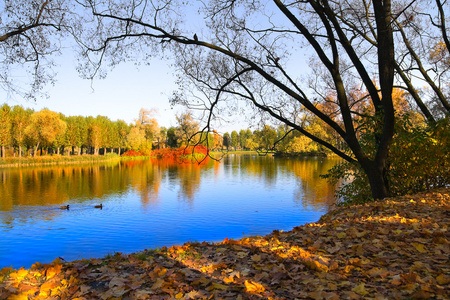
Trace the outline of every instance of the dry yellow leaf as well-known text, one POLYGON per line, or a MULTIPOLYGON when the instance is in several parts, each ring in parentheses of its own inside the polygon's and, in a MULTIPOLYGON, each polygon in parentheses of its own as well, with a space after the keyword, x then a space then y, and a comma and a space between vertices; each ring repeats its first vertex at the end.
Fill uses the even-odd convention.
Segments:
POLYGON ((157 274, 158 274, 158 276, 162 277, 163 276, 167 273, 167 269, 166 268, 162 268, 157 274))
POLYGON ((254 254, 256 255, 251 256, 251 260, 255 261, 253 262, 257 262, 261 261, 261 257, 262 256, 258 255, 254 254))
POLYGON ((247 256, 249 254, 245 252, 238 252, 237 255, 239 258, 243 258, 247 256))
POLYGON ((158 278, 151 288, 153 290, 160 289, 163 284, 164 284, 164 280, 160 278, 158 278))
POLYGON ((29 298, 28 299, 28 294, 26 293, 20 293, 22 294, 12 295, 7 298, 9 300, 28 300, 29 298))
POLYGON ((17 271, 18 272, 12 273, 10 274, 10 278, 17 281, 20 281, 25 278, 28 273, 27 269, 26 271, 22 266, 22 268, 17 271))
POLYGON ((265 288, 260 284, 256 282, 253 282, 249 280, 247 280, 244 282, 246 289, 247 292, 261 293, 265 291, 265 288))
POLYGON ((336 236, 340 239, 342 239, 346 237, 348 235, 344 232, 339 232, 341 233, 337 233, 336 236))
POLYGON ((52 267, 48 268, 46 274, 47 280, 51 279, 52 278, 56 275, 60 273, 61 271, 62 266, 61 264, 57 264, 52 267))
POLYGON ((441 285, 446 285, 450 283, 450 276, 444 274, 440 274, 440 275, 436 277, 436 281, 441 285))
POLYGON ((362 296, 364 296, 370 293, 366 291, 365 287, 365 283, 361 283, 361 284, 353 288, 352 291, 362 296))
POLYGON ((334 291, 336 291, 338 289, 337 285, 331 282, 330 281, 327 285, 328 289, 334 291))
POLYGON ((327 266, 322 264, 317 261, 311 260, 306 260, 304 263, 306 266, 307 267, 312 270, 319 271, 327 272, 328 271, 328 267, 327 266))
POLYGON ((48 291, 60 286, 60 282, 59 280, 55 280, 53 281, 47 281, 42 284, 40 288, 40 291, 48 291))
POLYGON ((228 276, 230 277, 225 277, 223 280, 223 282, 227 284, 230 283, 234 282, 234 276, 228 276))
POLYGON ((179 299, 183 298, 184 294, 180 292, 181 293, 176 294, 175 297, 177 299, 179 299))
POLYGON ((350 265, 346 265, 346 266, 344 270, 345 274, 346 273, 350 272, 353 268, 354 270, 354 266, 350 265))
POLYGON ((214 282, 212 282, 211 286, 207 289, 210 290, 224 290, 228 289, 228 286, 226 285, 214 282))
POLYGON ((196 286, 197 285, 205 285, 209 284, 210 280, 205 277, 201 277, 201 278, 193 282, 192 281, 192 285, 196 286))
POLYGON ((424 247, 424 245, 420 243, 411 243, 411 245, 413 245, 419 253, 426 253, 427 251, 424 247))

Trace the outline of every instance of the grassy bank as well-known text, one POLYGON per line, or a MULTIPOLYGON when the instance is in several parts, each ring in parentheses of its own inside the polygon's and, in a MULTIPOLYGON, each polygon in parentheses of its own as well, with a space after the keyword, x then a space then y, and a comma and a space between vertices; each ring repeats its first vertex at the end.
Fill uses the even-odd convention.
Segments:
POLYGON ((249 150, 250 151, 244 150, 227 150, 229 151, 224 150, 222 151, 211 151, 210 154, 215 155, 233 154, 258 154, 258 152, 257 151, 249 150))
POLYGON ((380 202, 337 209, 325 215, 317 222, 297 227, 287 232, 276 231, 266 236, 247 237, 240 240, 225 240, 220 243, 187 243, 182 245, 130 254, 117 254, 98 259, 64 262, 58 259, 52 263, 44 265, 37 263, 30 270, 4 268, 0 273, 0 299, 79 299, 413 299, 450 299, 450 236, 449 231, 450 201, 450 189, 440 189, 432 192, 389 199, 380 202))
POLYGON ((24 167, 29 166, 52 165, 70 164, 85 163, 95 163, 118 160, 124 160, 122 161, 133 160, 139 160, 148 159, 148 156, 140 156, 134 157, 124 156, 120 156, 116 154, 109 154, 104 155, 85 155, 63 156, 59 155, 30 157, 13 157, 2 159, 0 159, 0 168, 5 167, 24 167))

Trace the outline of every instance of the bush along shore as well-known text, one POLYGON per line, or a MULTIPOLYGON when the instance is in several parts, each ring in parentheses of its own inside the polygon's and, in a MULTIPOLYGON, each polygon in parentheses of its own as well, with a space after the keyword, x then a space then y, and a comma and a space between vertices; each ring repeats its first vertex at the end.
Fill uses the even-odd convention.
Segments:
POLYGON ((448 230, 450 213, 450 188, 444 188, 428 192, 387 199, 383 201, 335 209, 323 216, 318 222, 299 226, 288 232, 275 231, 266 236, 245 237, 239 240, 226 239, 219 243, 202 242, 126 254, 117 253, 103 258, 68 262, 58 259, 49 264, 36 263, 29 269, 14 270, 6 267, 0 271, 0 299, 56 299, 389 299, 450 299, 450 234, 448 230))

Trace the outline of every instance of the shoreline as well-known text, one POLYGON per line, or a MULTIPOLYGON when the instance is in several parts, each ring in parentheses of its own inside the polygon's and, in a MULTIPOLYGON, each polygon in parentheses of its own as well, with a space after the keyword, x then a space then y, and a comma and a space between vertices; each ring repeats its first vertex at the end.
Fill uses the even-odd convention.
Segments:
MULTIPOLYGON (((15 168, 39 166, 44 166, 61 165, 99 163, 115 161, 142 160, 150 159, 150 156, 125 156, 111 155, 107 156, 101 155, 74 155, 70 156, 54 155, 52 156, 22 157, 9 157, 5 159, 0 158, 0 168, 15 168), (15 162, 7 163, 5 161, 11 160, 15 162)), ((273 153, 268 153, 278 158, 291 158, 314 157, 321 157, 325 158, 330 156, 318 153, 285 154, 273 153)), ((229 154, 257 154, 259 155, 257 151, 247 151, 239 150, 233 151, 226 151, 222 152, 218 151, 212 151, 209 153, 213 156, 225 156, 229 154)))
POLYGON ((57 259, 52 263, 44 265, 37 263, 27 270, 4 268, 0 271, 0 299, 28 295, 30 299, 54 298, 59 299, 110 299, 114 298, 131 299, 202 299, 206 298, 243 299, 293 299, 297 298, 318 299, 386 299, 405 298, 448 299, 450 295, 450 235, 449 231, 450 205, 450 188, 442 188, 427 192, 388 199, 378 202, 335 209, 325 215, 317 222, 299 226, 288 232, 275 231, 265 236, 245 237, 239 240, 225 240, 218 243, 196 242, 127 254, 118 253, 102 258, 67 262, 57 259))
POLYGON ((80 157, 76 156, 45 156, 33 158, 12 158, 15 160, 19 160, 18 162, 10 163, 3 163, 0 158, 0 168, 19 168, 23 167, 46 166, 60 165, 81 164, 85 164, 100 163, 118 161, 143 160, 151 158, 147 156, 138 156, 134 157, 130 156, 110 156, 96 155, 84 155, 80 157))

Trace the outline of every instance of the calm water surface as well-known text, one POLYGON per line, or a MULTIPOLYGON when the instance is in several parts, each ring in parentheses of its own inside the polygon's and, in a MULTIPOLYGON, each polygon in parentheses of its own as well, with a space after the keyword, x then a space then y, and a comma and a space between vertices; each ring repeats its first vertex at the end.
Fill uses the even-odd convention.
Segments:
POLYGON ((60 256, 66 260, 100 257, 117 252, 129 253, 151 248, 181 244, 187 241, 219 241, 225 238, 238 238, 249 235, 265 235, 276 229, 290 230, 295 226, 318 220, 334 202, 334 187, 318 177, 335 164, 336 160, 318 158, 296 159, 284 159, 251 155, 229 155, 219 162, 211 161, 206 166, 188 165, 178 166, 149 161, 110 163, 111 164, 11 169, 0 169, 0 266, 29 267, 37 261, 47 263, 60 256), (60 210, 60 206, 70 204, 70 210, 60 210), (93 208, 102 202, 103 209, 93 208))

